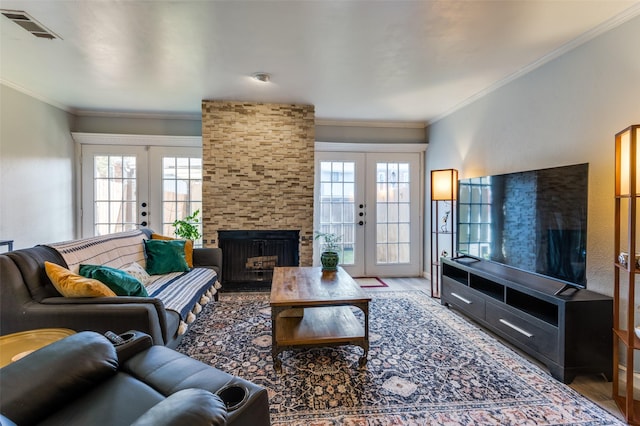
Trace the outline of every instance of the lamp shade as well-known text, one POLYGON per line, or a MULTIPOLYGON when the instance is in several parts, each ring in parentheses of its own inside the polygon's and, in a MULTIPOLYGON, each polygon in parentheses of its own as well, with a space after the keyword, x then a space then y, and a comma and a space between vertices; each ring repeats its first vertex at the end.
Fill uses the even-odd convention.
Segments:
POLYGON ((431 170, 431 200, 457 200, 457 191, 458 171, 455 169, 444 169, 440 170, 431 170))
POLYGON ((640 138, 640 125, 633 125, 616 134, 616 194, 623 196, 634 195, 640 193, 640 152, 637 145, 640 138))

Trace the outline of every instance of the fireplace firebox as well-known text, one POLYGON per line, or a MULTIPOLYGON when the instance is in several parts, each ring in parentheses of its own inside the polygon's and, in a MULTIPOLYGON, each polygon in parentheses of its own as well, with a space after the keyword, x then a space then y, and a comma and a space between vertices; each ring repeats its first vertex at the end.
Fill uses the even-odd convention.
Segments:
POLYGON ((270 289, 274 266, 299 266, 299 230, 232 230, 230 231, 218 231, 219 246, 223 252, 222 291, 245 291, 270 289))

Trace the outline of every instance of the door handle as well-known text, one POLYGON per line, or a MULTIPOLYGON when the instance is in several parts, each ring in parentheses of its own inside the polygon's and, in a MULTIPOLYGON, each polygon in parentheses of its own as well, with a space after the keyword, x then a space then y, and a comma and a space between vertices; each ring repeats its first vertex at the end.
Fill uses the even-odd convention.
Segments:
POLYGON ((358 225, 363 226, 365 222, 361 220, 361 221, 358 222, 358 225))

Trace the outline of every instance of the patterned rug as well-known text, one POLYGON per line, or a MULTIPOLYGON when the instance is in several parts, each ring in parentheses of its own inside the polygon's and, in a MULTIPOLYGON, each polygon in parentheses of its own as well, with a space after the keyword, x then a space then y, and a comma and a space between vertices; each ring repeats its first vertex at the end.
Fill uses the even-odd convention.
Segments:
POLYGON ((222 293, 220 302, 208 304, 179 347, 179 352, 268 388, 273 425, 545 425, 623 425, 617 419, 500 343, 480 329, 464 320, 418 290, 401 292, 372 292, 370 331, 371 346, 366 367, 359 369, 357 361, 363 350, 354 346, 288 351, 281 354, 283 367, 281 374, 273 371, 271 353, 271 323, 267 293, 222 293))

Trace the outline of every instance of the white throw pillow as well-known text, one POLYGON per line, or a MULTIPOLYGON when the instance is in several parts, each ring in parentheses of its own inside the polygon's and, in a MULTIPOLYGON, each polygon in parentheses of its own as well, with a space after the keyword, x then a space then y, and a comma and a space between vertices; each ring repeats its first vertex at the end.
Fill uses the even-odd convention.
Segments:
POLYGON ((129 265, 121 270, 127 273, 140 281, 145 286, 149 284, 152 280, 152 278, 142 266, 136 262, 134 262, 129 265))

